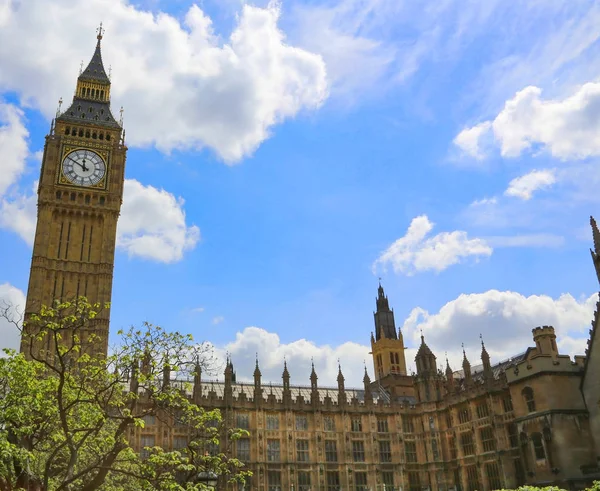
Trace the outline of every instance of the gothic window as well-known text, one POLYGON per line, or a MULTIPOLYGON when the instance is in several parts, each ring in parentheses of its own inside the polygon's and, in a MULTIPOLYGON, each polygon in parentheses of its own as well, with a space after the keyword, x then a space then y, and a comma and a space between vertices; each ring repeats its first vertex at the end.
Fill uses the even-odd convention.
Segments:
POLYGON ((436 461, 440 460, 440 457, 438 443, 436 439, 435 438, 431 440, 431 445, 433 460, 436 461))
POLYGON ((97 139, 97 134, 98 133, 94 132, 92 134, 92 139, 97 139))
POLYGON ((435 424, 434 419, 431 415, 429 418, 429 428, 431 431, 435 430, 435 424))
POLYGON ((533 389, 530 387, 526 387, 522 390, 522 394, 526 403, 528 412, 535 412, 536 408, 533 389))
POLYGON ((351 431, 356 432, 362 432, 362 421, 360 417, 356 417, 351 419, 351 431))
POLYGON ((267 475, 268 485, 268 491, 282 491, 281 478, 281 471, 268 471, 267 475))
POLYGON ((484 452, 496 451, 496 441, 492 427, 487 426, 480 430, 480 435, 483 447, 484 452))
POLYGON ((296 430, 299 431, 307 431, 308 429, 308 419, 306 415, 298 415, 300 416, 296 416, 296 430))
POLYGON ((70 135, 70 127, 66 127, 65 131, 65 135, 70 135))
POLYGON ((388 421, 387 417, 383 416, 384 417, 378 417, 377 420, 377 431, 381 433, 385 433, 389 432, 388 421))
POLYGON ((268 439, 267 442, 267 462, 280 462, 280 440, 268 439))
POLYGON ((266 429, 269 430, 278 430, 279 428, 279 416, 276 414, 268 414, 266 417, 266 429))
POLYGON ((413 433, 414 431, 414 424, 413 417, 408 415, 404 415, 402 418, 403 428, 403 432, 406 433, 413 433))
POLYGON ((105 203, 105 197, 101 196, 99 199, 99 204, 102 205, 105 203))
POLYGON ((246 462, 250 461, 250 438, 241 438, 236 441, 237 459, 243 462, 246 462))
POLYGON ((450 410, 446 413, 446 424, 447 428, 452 428, 452 414, 450 410))
POLYGON ((237 414, 236 417, 236 424, 237 428, 242 429, 249 429, 249 415, 247 414, 237 414))
POLYGON ((537 460, 542 460, 546 458, 546 455, 543 442, 541 433, 535 433, 531 435, 531 439, 533 443, 534 450, 535 456, 537 460))
POLYGON ((463 451, 463 455, 466 456, 473 455, 475 452, 475 447, 471 430, 466 432, 462 432, 460 436, 461 446, 463 451))
POLYGON ((519 442, 518 437, 517 427, 514 423, 510 423, 508 426, 508 431, 509 443, 511 448, 515 448, 518 447, 519 442))
POLYGON ((353 458, 354 462, 365 462, 365 455, 364 442, 360 440, 356 440, 352 442, 352 450, 353 458))
POLYGON ((80 128, 78 134, 79 137, 83 137, 84 135, 83 129, 80 128))
POLYGON ((110 134, 107 134, 106 136, 106 140, 109 141, 111 140, 111 138, 110 134))
POLYGON ((457 453, 456 438, 452 435, 449 439, 449 446, 451 455, 451 459, 453 460, 457 459, 457 453))
POLYGON ((355 482, 356 488, 355 486, 356 491, 366 491, 368 490, 367 483, 367 473, 365 472, 356 472, 355 475, 355 482))
POLYGON ((417 454, 416 443, 412 441, 409 441, 405 442, 405 459, 407 463, 417 463, 417 454))
POLYGON ((102 140, 104 140, 104 133, 100 133, 99 135, 99 139, 102 140))
POLYGON ((380 462, 385 463, 390 463, 392 459, 391 450, 391 442, 386 440, 381 440, 383 441, 379 441, 379 452, 380 462))
POLYGON ((500 477, 500 473, 498 464, 496 462, 486 463, 485 467, 488 480, 489 488, 494 490, 503 488, 500 477))
POLYGON ((297 461, 302 462, 309 462, 309 441, 304 439, 300 440, 300 439, 296 441, 297 461))
POLYGON ((341 491, 339 472, 335 471, 328 471, 327 474, 327 491, 341 491))
POLYGON ((324 431, 332 432, 335 431, 335 420, 333 416, 326 416, 323 418, 324 426, 324 431))
POLYGON ((85 198, 85 203, 88 204, 90 203, 90 195, 86 195, 85 198))
POLYGON ((420 474, 417 472, 408 472, 408 478, 409 490, 412 491, 421 491, 420 474))
POLYGON ((489 416, 489 407, 486 401, 483 402, 477 405, 476 409, 478 418, 479 419, 489 416))
POLYGON ((142 418, 144 422, 144 427, 155 425, 155 416, 153 415, 146 415, 142 418))
POLYGON ((56 193, 56 197, 57 199, 61 199, 62 197, 62 193, 61 191, 57 191, 56 193))
POLYGON ((503 406, 504 412, 509 412, 513 411, 513 407, 512 400, 509 394, 503 398, 503 406))
POLYGON ((382 472, 383 491, 395 491, 394 484, 394 473, 392 472, 386 471, 388 472, 382 472))
POLYGON ((310 491, 311 487, 310 473, 305 471, 299 471, 298 474, 298 490, 301 491, 310 491))
POLYGON ((70 195, 70 199, 71 201, 75 201, 76 198, 76 194, 75 193, 71 193, 70 195))
POLYGON ((142 435, 141 438, 141 448, 142 446, 141 457, 142 459, 146 459, 149 457, 150 453, 149 447, 150 448, 155 446, 155 436, 153 435, 142 435))
POLYGON ((477 468, 474 464, 470 466, 466 467, 467 475, 467 491, 476 491, 480 488, 477 468))
POLYGON ((325 440, 325 452, 326 462, 337 462, 337 445, 335 440, 325 440))
POLYGON ((173 442, 173 449, 176 450, 180 450, 186 448, 188 444, 188 441, 186 436, 182 436, 178 435, 180 436, 175 436, 173 442))
POLYGON ((458 410, 458 415, 459 423, 463 424, 469 421, 470 421, 471 417, 470 409, 468 406, 464 406, 458 410))

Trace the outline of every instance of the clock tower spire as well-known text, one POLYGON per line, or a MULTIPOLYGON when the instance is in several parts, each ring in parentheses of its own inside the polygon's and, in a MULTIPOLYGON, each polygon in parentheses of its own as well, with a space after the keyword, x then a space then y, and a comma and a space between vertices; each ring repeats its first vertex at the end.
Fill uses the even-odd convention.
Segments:
MULTIPOLYGON (((56 301, 73 300, 84 295, 92 303, 104 304, 111 301, 117 222, 122 201, 126 152, 122 128, 110 111, 110 94, 111 82, 104 68, 101 53, 101 42, 104 31, 101 24, 97 32, 97 44, 89 64, 79 75, 72 103, 65 111, 59 112, 45 142, 38 189, 38 213, 26 305, 21 350, 29 357, 50 357, 55 347, 49 339, 40 340, 35 337, 35 328, 26 321, 43 306, 51 306, 56 301)), ((79 341, 85 351, 91 354, 105 354, 107 350, 109 322, 109 309, 103 309, 89 327, 79 334, 79 341)))

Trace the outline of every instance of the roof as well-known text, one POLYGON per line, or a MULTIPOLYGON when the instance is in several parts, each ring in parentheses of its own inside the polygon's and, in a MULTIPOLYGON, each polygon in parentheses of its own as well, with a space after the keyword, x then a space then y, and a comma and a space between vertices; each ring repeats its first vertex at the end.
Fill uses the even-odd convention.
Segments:
POLYGON ((119 130, 121 127, 112 114, 109 103, 100 101, 92 101, 85 99, 75 97, 70 107, 61 114, 56 120, 65 121, 76 123, 91 123, 111 127, 119 130))
MULTIPOLYGON (((491 366, 494 379, 499 379, 504 372, 526 359, 527 351, 491 366)), ((473 382, 484 382, 484 368, 482 363, 471 368, 473 382)), ((464 379, 464 374, 462 369, 454 372, 454 377, 464 379)))
POLYGON ((102 37, 98 35, 98 41, 93 56, 85 70, 80 75, 77 79, 84 81, 101 82, 99 83, 110 84, 110 80, 104 68, 102 60, 100 42, 102 37))
MULTIPOLYGON (((223 381, 202 381, 201 385, 203 396, 207 396, 213 390, 218 398, 224 398, 225 384, 223 381)), ((249 400, 254 399, 254 385, 252 382, 246 383, 238 383, 231 383, 233 396, 238 398, 243 392, 249 400)), ((263 400, 267 401, 268 397, 272 393, 278 401, 283 401, 283 386, 280 384, 272 384, 262 384, 263 400)), ((338 403, 338 387, 318 387, 319 401, 324 402, 325 398, 329 397, 334 404, 338 403)), ((290 386, 290 391, 292 399, 296 399, 301 394, 305 401, 310 401, 312 390, 310 386, 290 386)), ((365 390, 361 389, 351 389, 345 389, 348 403, 355 397, 359 403, 364 403, 365 390)), ((389 402, 389 396, 382 387, 380 388, 372 388, 373 400, 376 404, 380 398, 385 402, 389 402)), ((175 380, 172 384, 189 384, 189 381, 175 380)))

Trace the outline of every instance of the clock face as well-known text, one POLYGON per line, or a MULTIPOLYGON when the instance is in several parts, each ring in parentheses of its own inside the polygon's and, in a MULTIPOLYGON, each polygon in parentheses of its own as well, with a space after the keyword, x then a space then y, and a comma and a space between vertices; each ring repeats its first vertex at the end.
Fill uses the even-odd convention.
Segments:
POLYGON ((90 186, 98 184, 105 174, 106 170, 106 166, 104 160, 96 153, 90 150, 84 149, 78 149, 68 154, 63 161, 63 174, 71 183, 82 186, 90 186))

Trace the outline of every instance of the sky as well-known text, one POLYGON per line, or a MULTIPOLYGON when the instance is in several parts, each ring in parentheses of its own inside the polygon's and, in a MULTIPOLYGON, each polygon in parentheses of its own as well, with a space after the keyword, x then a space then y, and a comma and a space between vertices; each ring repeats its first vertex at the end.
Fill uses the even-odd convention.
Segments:
MULTIPOLYGON (((462 0, 294 0, 245 2, 241 0, 141 0, 0 0, 0 300, 17 309, 25 303, 36 214, 36 188, 44 142, 61 98, 69 104, 82 60, 85 66, 93 54, 98 23, 105 27, 102 49, 105 66, 111 68, 113 113, 122 107, 128 152, 123 205, 118 227, 111 320, 112 343, 118 329, 148 321, 213 344, 220 360, 230 353, 239 379, 249 381, 257 354, 264 381, 280 382, 285 358, 294 384, 308 385, 312 361, 322 385, 334 386, 339 361, 348 386, 361 386, 365 365, 373 377, 369 343, 379 277, 404 335, 409 371, 422 333, 442 366, 446 358, 458 370, 463 346, 473 366, 480 361, 480 334, 494 363, 504 360, 532 346, 531 328, 553 324, 562 354, 583 354, 599 288, 590 257, 590 215, 600 216, 600 5, 592 0, 532 0, 525 2, 462 0)), ((0 320, 0 347, 18 347, 18 330, 0 320)))

